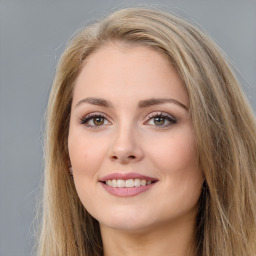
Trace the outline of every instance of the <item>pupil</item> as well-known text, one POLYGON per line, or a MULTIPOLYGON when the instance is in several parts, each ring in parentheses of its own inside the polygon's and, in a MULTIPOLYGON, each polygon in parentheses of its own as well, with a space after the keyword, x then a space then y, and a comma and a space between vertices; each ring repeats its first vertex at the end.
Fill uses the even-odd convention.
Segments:
POLYGON ((163 125, 165 121, 165 118, 163 117, 158 117, 154 118, 154 123, 157 125, 163 125))
POLYGON ((101 117, 95 117, 93 121, 96 126, 102 125, 104 123, 104 119, 101 117))

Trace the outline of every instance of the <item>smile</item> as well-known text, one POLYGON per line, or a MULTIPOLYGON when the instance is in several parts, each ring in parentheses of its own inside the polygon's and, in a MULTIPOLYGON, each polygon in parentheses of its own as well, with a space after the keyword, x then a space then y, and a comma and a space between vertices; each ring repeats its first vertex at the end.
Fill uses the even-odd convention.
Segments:
POLYGON ((108 185, 108 186, 115 187, 123 188, 124 187, 128 188, 135 187, 145 186, 151 184, 151 181, 147 181, 144 179, 129 179, 125 180, 121 179, 114 179, 112 180, 108 180, 104 183, 108 185))
POLYGON ((106 176, 101 179, 100 182, 101 182, 104 189, 111 194, 117 196, 126 197, 130 196, 134 196, 150 189, 158 180, 150 177, 145 176, 135 173, 122 174, 118 173, 114 173, 106 176))

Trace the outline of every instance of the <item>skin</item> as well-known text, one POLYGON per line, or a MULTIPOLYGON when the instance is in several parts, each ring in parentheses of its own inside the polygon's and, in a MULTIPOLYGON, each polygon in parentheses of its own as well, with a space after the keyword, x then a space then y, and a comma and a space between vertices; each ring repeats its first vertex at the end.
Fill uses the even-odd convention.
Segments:
POLYGON ((68 144, 75 185, 79 196, 84 206, 92 216, 99 220, 104 249, 104 255, 171 255, 179 256, 186 255, 193 255, 194 245, 195 221, 198 201, 203 181, 203 175, 196 162, 196 151, 192 123, 188 110, 189 106, 188 96, 181 80, 165 55, 151 48, 144 46, 129 46, 116 43, 102 47, 88 57, 82 70, 78 77, 74 88, 68 144), (135 196, 127 197, 114 196, 107 192, 99 181, 104 176, 115 172, 120 173, 134 172, 152 177, 158 180, 150 189, 135 196), (168 98, 178 102, 173 101, 150 106, 138 107, 139 102, 150 98, 168 98), (111 107, 95 105, 82 100, 89 97, 105 99, 111 103, 111 107), (104 115, 95 126, 95 118, 85 123, 81 123, 87 115, 93 113, 104 115), (160 125, 156 117, 158 113, 171 116, 176 122, 170 122, 164 117, 160 125))

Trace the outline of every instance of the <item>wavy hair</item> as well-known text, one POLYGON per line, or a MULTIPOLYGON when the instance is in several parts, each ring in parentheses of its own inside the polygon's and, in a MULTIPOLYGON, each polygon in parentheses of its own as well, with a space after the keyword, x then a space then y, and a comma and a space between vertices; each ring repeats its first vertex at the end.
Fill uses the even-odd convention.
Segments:
POLYGON ((167 12, 151 8, 136 7, 117 11, 102 20, 83 29, 75 36, 70 41, 60 60, 50 95, 46 121, 45 152, 45 165, 42 220, 38 250, 38 256, 103 256, 103 249, 98 222, 85 209, 79 199, 73 181, 68 172, 68 149, 67 144, 72 97, 74 84, 87 57, 93 52, 103 46, 113 42, 122 42, 132 45, 142 45, 156 49, 166 54, 183 81, 189 97, 189 109, 193 124, 199 165, 204 175, 205 179, 198 205, 196 240, 197 256, 228 256, 232 255, 247 256, 256 255, 256 128, 255 117, 226 59, 218 48, 207 35, 185 20, 167 12))

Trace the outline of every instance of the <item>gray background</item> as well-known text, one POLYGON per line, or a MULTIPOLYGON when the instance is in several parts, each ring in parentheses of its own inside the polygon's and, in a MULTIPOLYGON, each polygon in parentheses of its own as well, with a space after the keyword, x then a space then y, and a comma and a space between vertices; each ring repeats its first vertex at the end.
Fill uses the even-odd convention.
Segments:
POLYGON ((42 131, 42 122, 51 83, 53 79, 57 61, 69 37, 78 29, 96 19, 110 12, 122 7, 141 4, 153 4, 173 11, 200 24, 212 37, 226 53, 231 61, 255 111, 256 103, 256 0, 248 0, 209 0, 129 1, 108 0, 80 1, 66 1, 8 0, 0 1, 0 175, 0 256, 20 256, 35 255, 32 251, 34 240, 33 221, 39 193, 40 181, 43 172, 42 131))

